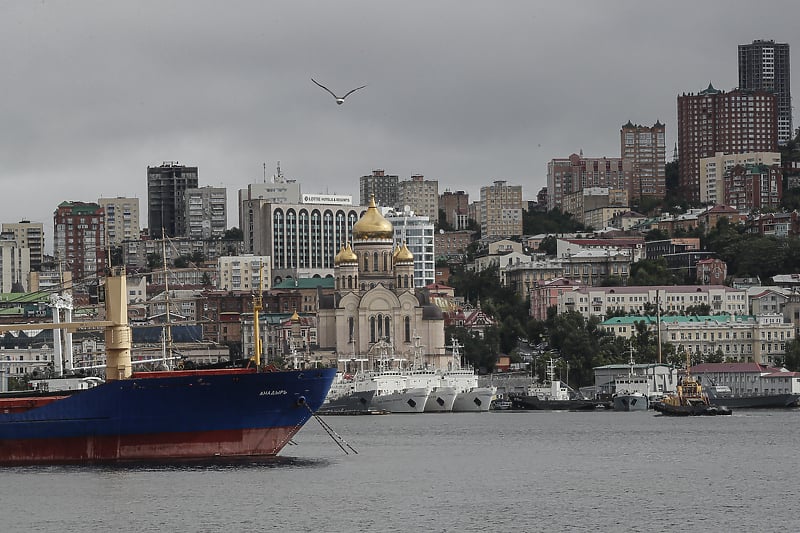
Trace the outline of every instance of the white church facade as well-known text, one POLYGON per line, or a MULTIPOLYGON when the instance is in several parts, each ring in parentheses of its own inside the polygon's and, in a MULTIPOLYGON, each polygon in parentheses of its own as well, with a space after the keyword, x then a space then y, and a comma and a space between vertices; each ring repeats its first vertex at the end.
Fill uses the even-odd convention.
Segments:
POLYGON ((342 247, 334 261, 335 295, 321 298, 318 314, 318 339, 320 348, 334 350, 340 360, 350 358, 371 358, 378 347, 387 343, 393 348, 392 358, 414 362, 414 355, 424 355, 424 362, 430 365, 440 365, 445 359, 444 318, 439 308, 429 302, 424 293, 415 291, 414 268, 414 256, 404 242, 395 246, 393 225, 380 214, 373 199, 367 211, 352 228, 353 241, 342 247))

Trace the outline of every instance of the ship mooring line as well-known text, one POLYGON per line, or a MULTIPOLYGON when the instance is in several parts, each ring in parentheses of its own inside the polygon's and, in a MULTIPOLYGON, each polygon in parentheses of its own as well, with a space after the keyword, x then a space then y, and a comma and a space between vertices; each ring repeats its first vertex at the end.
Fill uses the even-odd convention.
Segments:
POLYGON ((325 431, 347 456, 349 454, 348 449, 355 454, 359 453, 321 417, 312 411, 310 407, 306 403, 306 406, 311 414, 319 423, 325 431))

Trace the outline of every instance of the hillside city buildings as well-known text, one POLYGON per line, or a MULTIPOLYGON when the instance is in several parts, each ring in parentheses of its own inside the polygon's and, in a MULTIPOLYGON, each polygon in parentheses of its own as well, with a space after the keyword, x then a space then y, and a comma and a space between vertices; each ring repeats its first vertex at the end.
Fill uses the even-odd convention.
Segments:
MULTIPOLYGON (((700 178, 700 201, 705 204, 714 205, 719 204, 732 206, 730 198, 726 196, 726 175, 730 180, 730 175, 737 165, 745 168, 754 166, 781 167, 781 157, 779 152, 750 152, 734 154, 728 154, 721 152, 716 152, 713 156, 701 158, 699 162, 700 178)), ((746 205, 742 208, 754 207, 759 208, 764 207, 757 204, 750 206, 746 205)))
MULTIPOLYGON (((542 321, 554 310, 603 319, 605 330, 627 339, 637 327, 656 328, 646 315, 657 305, 667 315, 662 326, 666 341, 696 354, 721 351, 733 361, 779 362, 787 344, 800 330, 800 277, 773 280, 779 287, 742 288, 743 281, 733 282, 724 261, 701 247, 701 237, 723 219, 747 232, 783 238, 800 237, 800 213, 780 211, 784 189, 799 185, 800 166, 782 163, 778 147, 792 136, 788 45, 765 40, 739 46, 739 87, 726 92, 713 88, 677 96, 677 124, 624 122, 609 132, 620 153, 596 156, 553 154, 546 167, 512 180, 486 178, 478 199, 415 172, 406 179, 380 168, 358 177, 359 196, 303 190, 301 182, 284 177, 279 164, 275 176, 248 183, 237 190, 238 232, 228 227, 228 191, 199 182, 198 167, 171 161, 147 168, 147 205, 142 207, 138 198, 110 197, 87 202, 68 199, 57 206, 52 224, 53 256, 45 253, 45 236, 51 232, 39 221, 4 222, 0 234, 0 289, 4 294, 71 289, 83 309, 91 309, 102 295, 84 282, 100 278, 110 259, 125 264, 132 276, 129 303, 132 320, 153 325, 164 321, 166 308, 182 320, 199 322, 198 337, 230 347, 232 354, 247 356, 253 345, 253 295, 263 287, 263 336, 270 357, 286 357, 292 350, 366 354, 382 339, 391 339, 399 353, 409 355, 415 335, 421 335, 430 355, 440 356, 445 344, 440 325, 459 325, 480 336, 494 319, 447 287, 449 270, 495 271, 501 284, 530 301, 529 316, 542 321), (576 234, 524 234, 524 214, 555 209, 572 215, 589 230, 576 234), (667 196, 667 141, 670 126, 677 135, 678 192, 695 206, 687 209, 639 212, 667 196), (629 285, 638 262, 661 259, 669 272, 695 285, 640 287, 629 285), (707 306, 711 314, 701 320, 675 318, 707 306), (646 241, 644 235, 655 229, 664 235, 646 241), (528 188, 546 176, 546 187, 528 188)), ((0 310, 5 321, 52 315, 45 297, 0 294, 0 310)))

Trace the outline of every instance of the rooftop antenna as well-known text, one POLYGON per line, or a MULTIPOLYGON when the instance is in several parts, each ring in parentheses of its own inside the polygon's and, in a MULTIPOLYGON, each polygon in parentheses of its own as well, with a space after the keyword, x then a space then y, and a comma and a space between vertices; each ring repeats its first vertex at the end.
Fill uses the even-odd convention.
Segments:
POLYGON ((280 166, 280 161, 278 161, 277 164, 277 172, 275 176, 273 178, 273 182, 276 183, 284 183, 285 181, 280 166))
POLYGON ((266 183, 266 164, 264 161, 263 166, 263 183, 266 183))

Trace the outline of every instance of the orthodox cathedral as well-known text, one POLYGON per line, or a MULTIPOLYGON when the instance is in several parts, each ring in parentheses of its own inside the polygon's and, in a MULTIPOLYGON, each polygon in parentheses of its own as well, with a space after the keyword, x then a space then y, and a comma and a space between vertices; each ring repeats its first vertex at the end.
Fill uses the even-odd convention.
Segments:
POLYGON ((352 235, 353 241, 342 247, 334 261, 335 294, 320 298, 318 316, 318 342, 321 349, 334 349, 340 358, 374 356, 376 346, 386 342, 393 348, 393 356, 413 361, 416 349, 424 354, 427 364, 437 364, 445 352, 444 320, 441 310, 430 302, 425 294, 416 292, 414 288, 414 257, 404 242, 395 247, 393 225, 380 214, 373 197, 367 211, 353 226, 352 235))

